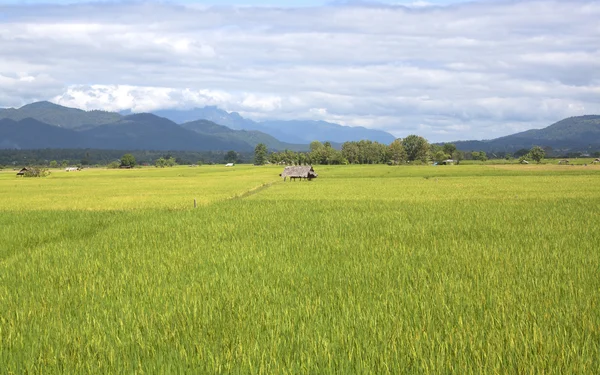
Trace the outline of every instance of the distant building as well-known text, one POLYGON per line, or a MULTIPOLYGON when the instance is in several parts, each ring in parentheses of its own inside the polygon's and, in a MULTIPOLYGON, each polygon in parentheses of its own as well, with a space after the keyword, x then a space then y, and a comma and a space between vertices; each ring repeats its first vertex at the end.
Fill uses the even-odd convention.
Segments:
POLYGON ((17 173, 16 175, 19 176, 24 176, 24 175, 29 169, 25 167, 23 168, 18 172, 17 173))
POLYGON ((228 163, 224 166, 229 167, 233 167, 234 165, 234 163, 228 163))
POLYGON ((279 175, 284 178, 284 182, 288 177, 294 180, 297 178, 310 180, 318 177, 314 170, 312 166, 288 166, 284 168, 284 171, 279 175))

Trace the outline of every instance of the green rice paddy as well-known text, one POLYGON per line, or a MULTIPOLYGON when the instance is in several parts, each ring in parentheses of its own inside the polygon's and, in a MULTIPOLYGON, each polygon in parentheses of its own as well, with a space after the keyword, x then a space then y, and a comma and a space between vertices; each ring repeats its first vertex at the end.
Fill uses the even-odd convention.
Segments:
POLYGON ((0 171, 0 373, 237 373, 241 374, 402 373, 600 373, 600 166, 462 165, 441 167, 340 166, 315 168, 320 177, 313 181, 283 182, 278 176, 282 167, 210 166, 161 169, 55 171, 47 178, 17 178, 12 171, 0 171))

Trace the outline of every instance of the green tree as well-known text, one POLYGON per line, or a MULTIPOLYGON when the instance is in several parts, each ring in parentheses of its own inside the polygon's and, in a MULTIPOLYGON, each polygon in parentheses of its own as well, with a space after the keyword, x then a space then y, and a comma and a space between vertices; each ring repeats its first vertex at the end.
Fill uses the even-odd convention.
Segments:
POLYGON ((49 164, 50 168, 57 168, 58 166, 58 162, 55 160, 51 160, 49 164))
POLYGON ((271 152, 269 155, 268 159, 271 164, 279 164, 281 161, 281 157, 279 153, 275 152, 271 152))
POLYGON ((120 161, 114 161, 112 162, 108 164, 107 163, 107 168, 114 169, 119 168, 120 164, 120 161))
POLYGON ((341 151, 344 158, 351 164, 359 163, 359 153, 360 151, 357 142, 352 141, 354 142, 344 142, 342 145, 342 151, 341 151))
POLYGON ((533 147, 532 147, 528 154, 530 159, 535 161, 539 164, 544 157, 545 153, 544 149, 539 146, 535 146, 533 147))
POLYGON ((454 153, 457 149, 455 145, 451 143, 445 143, 442 148, 443 152, 446 154, 450 156, 454 154, 454 153))
POLYGON ((228 151, 224 158, 225 162, 229 163, 233 163, 237 161, 238 157, 238 156, 237 152, 236 152, 232 150, 228 151))
POLYGON ((434 153, 432 157, 434 161, 439 163, 447 159, 449 159, 449 155, 447 155, 441 148, 434 153))
POLYGON ((400 164, 406 161, 407 157, 407 154, 401 139, 395 139, 389 146, 389 156, 391 160, 394 164, 400 164))
POLYGON ((324 147, 322 143, 318 141, 312 141, 310 144, 310 151, 312 152, 323 148, 324 147))
POLYGON ((176 165, 177 165, 176 159, 172 156, 165 160, 165 162, 167 167, 172 167, 176 165))
POLYGON ((402 141, 407 154, 407 160, 412 161, 419 160, 426 163, 428 157, 429 145, 426 139, 422 137, 415 135, 410 135, 405 138, 402 141))
POLYGON ((155 167, 160 168, 164 168, 166 165, 166 159, 162 158, 164 157, 159 157, 161 158, 155 160, 155 167))
POLYGON ((254 155, 254 161, 255 165, 263 165, 266 163, 267 155, 267 147, 264 143, 260 143, 255 146, 254 155))
POLYGON ((464 158, 464 154, 463 152, 459 150, 455 150, 452 154, 452 159, 456 161, 456 164, 459 164, 464 158))
POLYGON ((128 153, 123 155, 120 160, 120 166, 130 167, 134 167, 136 165, 136 161, 134 156, 132 154, 128 153))

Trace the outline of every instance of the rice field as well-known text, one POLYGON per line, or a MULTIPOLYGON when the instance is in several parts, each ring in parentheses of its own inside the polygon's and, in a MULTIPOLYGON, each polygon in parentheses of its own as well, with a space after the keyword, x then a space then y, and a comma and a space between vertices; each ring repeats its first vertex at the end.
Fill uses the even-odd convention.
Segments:
POLYGON ((279 167, 210 166, 161 169, 54 171, 48 178, 17 178, 12 171, 0 171, 0 373, 237 373, 241 374, 356 373, 396 374, 401 373, 600 373, 600 166, 492 165, 398 167, 378 166, 316 166, 319 178, 310 182, 282 182, 279 167))

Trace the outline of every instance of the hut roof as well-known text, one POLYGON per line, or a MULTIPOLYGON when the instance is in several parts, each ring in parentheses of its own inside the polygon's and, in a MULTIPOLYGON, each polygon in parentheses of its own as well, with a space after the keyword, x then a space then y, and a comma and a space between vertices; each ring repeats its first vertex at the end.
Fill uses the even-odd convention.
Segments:
POLYGON ((25 167, 21 169, 17 174, 17 176, 21 176, 25 174, 25 172, 29 171, 27 170, 29 169, 25 167))
POLYGON ((315 172, 312 166, 287 166, 281 174, 281 177, 292 177, 311 178, 315 178, 318 176, 315 172))

